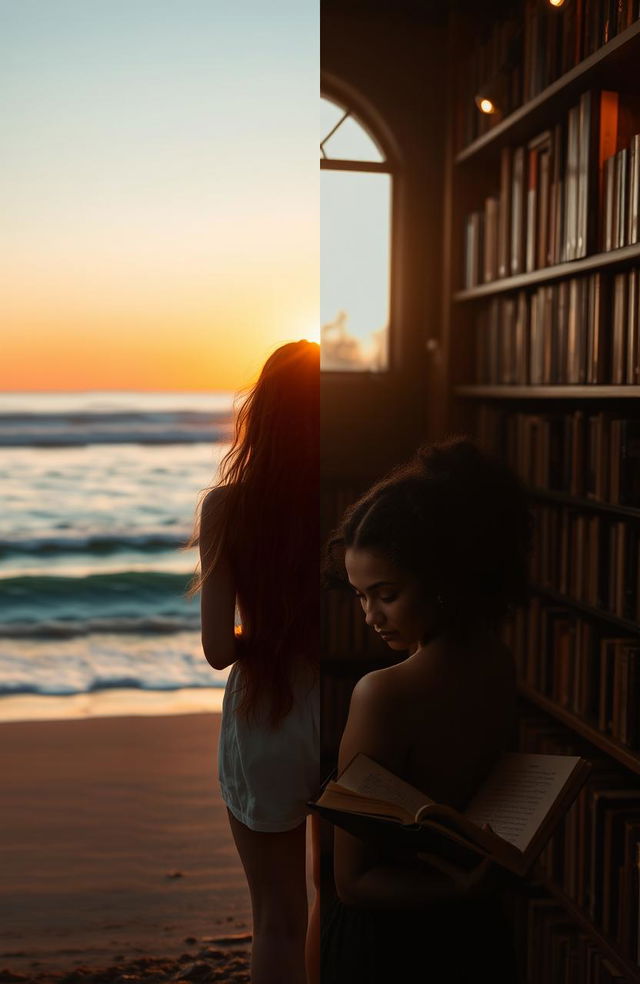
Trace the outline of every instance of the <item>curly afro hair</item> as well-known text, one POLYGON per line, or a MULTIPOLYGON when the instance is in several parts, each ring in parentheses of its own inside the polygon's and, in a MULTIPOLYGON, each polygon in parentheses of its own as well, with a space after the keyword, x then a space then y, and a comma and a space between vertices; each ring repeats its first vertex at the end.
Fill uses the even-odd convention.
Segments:
POLYGON ((368 549, 391 560, 400 568, 416 576, 423 583, 426 597, 439 597, 449 624, 461 628, 479 619, 495 623, 528 598, 528 574, 533 522, 529 497, 520 479, 498 458, 481 450, 467 437, 454 437, 441 443, 421 446, 411 460, 395 468, 347 509, 338 528, 332 534, 324 551, 323 580, 326 587, 347 586, 342 553, 348 548, 368 549))

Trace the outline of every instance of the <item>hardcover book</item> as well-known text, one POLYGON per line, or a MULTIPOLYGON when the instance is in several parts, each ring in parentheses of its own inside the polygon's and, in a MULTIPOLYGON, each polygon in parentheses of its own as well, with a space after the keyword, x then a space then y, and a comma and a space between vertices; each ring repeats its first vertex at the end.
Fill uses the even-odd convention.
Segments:
POLYGON ((477 863, 478 855, 490 858, 515 874, 524 875, 531 867, 578 794, 590 771, 590 764, 582 757, 523 753, 506 753, 500 758, 465 809, 461 811, 435 801, 364 754, 358 753, 334 782, 329 780, 317 802, 307 804, 327 820, 361 838, 435 854, 466 867, 477 863))

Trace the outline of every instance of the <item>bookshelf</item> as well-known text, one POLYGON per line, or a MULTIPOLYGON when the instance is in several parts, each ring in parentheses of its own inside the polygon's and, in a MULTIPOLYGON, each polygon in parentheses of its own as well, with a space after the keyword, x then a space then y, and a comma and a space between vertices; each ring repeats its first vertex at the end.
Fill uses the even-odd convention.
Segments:
MULTIPOLYGON (((533 597, 528 612, 519 612, 505 634, 517 657, 522 705, 540 716, 540 751, 551 750, 549 734, 563 733, 568 746, 590 749, 599 766, 592 787, 541 861, 549 867, 541 883, 550 901, 593 951, 584 967, 584 984, 607 984, 611 980, 640 982, 639 898, 640 826, 640 720, 640 524, 640 336, 640 224, 640 136, 640 105, 637 66, 640 62, 640 6, 633 0, 565 0, 564 10, 551 12, 542 0, 522 0, 519 17, 487 25, 485 10, 451 18, 450 123, 445 169, 443 329, 438 353, 442 374, 440 430, 469 433, 510 462, 530 487, 536 520, 533 597), (482 80, 495 77, 497 68, 506 78, 510 111, 484 121, 471 101, 482 80), (607 896, 605 917, 593 894, 595 885, 607 896), (593 821, 586 806, 592 794, 600 812, 593 821)), ((547 926, 556 982, 574 980, 576 955, 560 957, 551 916, 547 926)), ((545 947, 545 922, 524 914, 523 935, 537 926, 536 946, 545 947)), ((526 984, 543 984, 535 974, 526 984)))
POLYGON ((566 107, 574 96, 592 85, 616 87, 627 82, 632 72, 637 69, 637 45, 640 34, 640 22, 636 21, 548 86, 539 94, 526 102, 487 132, 456 153, 455 165, 473 164, 506 144, 518 143, 531 133, 544 129, 548 122, 566 107))
POLYGON ((537 498, 548 501, 552 501, 575 505, 584 510, 592 510, 615 514, 621 516, 626 516, 636 519, 640 519, 640 508, 622 506, 604 502, 599 502, 591 499, 574 496, 565 493, 533 487, 531 490, 532 495, 537 498))
POLYGON ((568 261, 506 278, 492 281, 471 288, 455 291, 454 300, 460 303, 532 286, 538 284, 556 281, 580 275, 592 270, 607 268, 621 268, 640 262, 640 244, 635 243, 629 245, 574 261, 568 261))
POLYGON ((640 754, 631 752, 623 746, 599 732, 576 714, 567 710, 538 692, 534 689, 521 682, 518 687, 518 691, 524 698, 561 722, 573 731, 581 735, 594 745, 632 771, 640 775, 640 754))
POLYGON ((529 386, 507 385, 458 385, 454 387, 455 396, 468 397, 493 397, 501 399, 511 398, 520 400, 541 399, 569 399, 573 400, 582 399, 632 399, 640 396, 640 386, 611 386, 594 384, 588 387, 577 385, 561 385, 547 386, 533 385, 529 386))
POLYGON ((581 909, 551 881, 543 881, 542 885, 550 895, 558 901, 564 910, 568 912, 579 927, 590 936, 621 972, 625 974, 625 979, 633 984, 640 982, 640 970, 628 960, 620 955, 614 943, 603 933, 597 929, 581 909))

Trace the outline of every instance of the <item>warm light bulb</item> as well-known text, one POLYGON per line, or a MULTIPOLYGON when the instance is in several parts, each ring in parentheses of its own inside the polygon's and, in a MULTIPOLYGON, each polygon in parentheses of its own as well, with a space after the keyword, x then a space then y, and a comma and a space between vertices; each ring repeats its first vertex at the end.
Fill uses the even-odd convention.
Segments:
POLYGON ((486 98, 481 98, 479 102, 479 107, 482 112, 486 114, 491 114, 495 112, 496 108, 494 104, 490 99, 486 98))
POLYGON ((554 7, 557 8, 562 7, 565 1, 566 0, 548 0, 549 4, 554 7))

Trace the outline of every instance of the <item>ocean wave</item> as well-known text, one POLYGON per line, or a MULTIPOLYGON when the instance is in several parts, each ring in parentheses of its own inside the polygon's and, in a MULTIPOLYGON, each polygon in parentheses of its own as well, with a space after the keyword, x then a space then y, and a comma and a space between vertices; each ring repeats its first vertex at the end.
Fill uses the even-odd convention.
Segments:
POLYGON ((85 693, 118 687, 137 688, 144 690, 175 690, 187 687, 223 687, 230 670, 217 671, 208 664, 202 651, 199 629, 191 625, 185 628, 185 619, 162 620, 142 618, 121 623, 111 620, 103 626, 98 622, 62 626, 60 635, 45 636, 46 625, 41 625, 42 636, 30 638, 34 626, 29 626, 24 636, 0 640, 0 694, 25 693, 60 695, 85 693), (106 631, 87 632, 88 629, 102 629, 106 631), (118 633, 118 627, 128 631, 118 633), (74 630, 81 634, 70 635, 74 630))
POLYGON ((168 633, 198 626, 198 606, 196 601, 185 596, 190 579, 190 574, 161 571, 140 570, 97 573, 77 577, 40 574, 0 578, 0 637, 11 638, 31 637, 36 638, 69 637, 96 632, 122 632, 168 633))
POLYGON ((91 444, 119 444, 123 443, 170 444, 223 441, 229 439, 232 419, 230 410, 204 412, 196 410, 163 410, 91 411, 78 409, 64 413, 42 413, 26 411, 0 414, 0 447, 38 446, 61 447, 91 444))
POLYGON ((43 574, 27 576, 6 577, 0 580, 0 594, 17 600, 37 594, 38 598, 72 596, 78 599, 127 592, 147 593, 156 598, 161 594, 170 594, 183 593, 186 589, 189 578, 185 573, 147 570, 94 573, 81 577, 47 575, 43 574))
POLYGON ((135 423, 193 423, 207 426, 216 422, 229 422, 231 415, 230 411, 173 410, 167 409, 162 411, 154 410, 130 410, 126 411, 90 410, 78 410, 54 413, 45 413, 34 411, 10 412, 0 413, 0 425, 30 426, 36 421, 41 426, 76 426, 93 426, 104 423, 112 424, 135 423))
POLYGON ((59 687, 19 682, 15 684, 0 682, 0 696, 36 695, 41 696, 70 696, 83 693, 92 693, 114 689, 136 689, 149 692, 171 692, 183 689, 187 686, 191 689, 224 689, 227 680, 221 679, 215 679, 206 683, 195 681, 186 684, 182 682, 164 685, 148 685, 144 681, 127 675, 110 678, 99 678, 89 684, 86 689, 74 689, 70 687, 59 687))
POLYGON ((93 634, 125 634, 146 635, 171 634, 179 632, 198 629, 200 622, 198 614, 190 616, 175 616, 155 615, 108 617, 90 617, 82 619, 65 618, 36 621, 30 619, 0 622, 0 639, 68 639, 86 636, 93 634))
POLYGON ((0 429, 0 447, 28 447, 53 448, 76 447, 99 444, 104 445, 127 444, 160 445, 193 444, 203 443, 212 444, 227 441, 230 435, 230 428, 187 428, 168 430, 164 428, 123 430, 107 429, 88 432, 70 432, 64 429, 49 432, 38 430, 13 431, 0 429))
POLYGON ((63 553, 78 553, 107 554, 133 550, 141 552, 165 551, 172 548, 179 549, 187 543, 190 534, 184 531, 167 533, 159 532, 132 534, 125 533, 52 536, 0 540, 0 558, 13 555, 45 555, 63 553))

